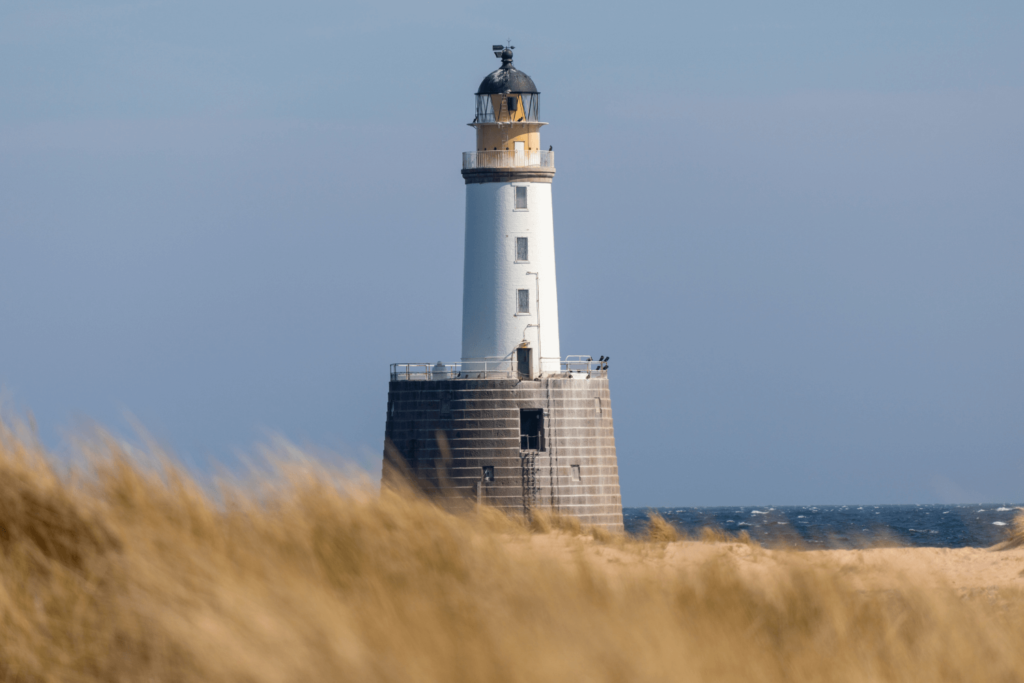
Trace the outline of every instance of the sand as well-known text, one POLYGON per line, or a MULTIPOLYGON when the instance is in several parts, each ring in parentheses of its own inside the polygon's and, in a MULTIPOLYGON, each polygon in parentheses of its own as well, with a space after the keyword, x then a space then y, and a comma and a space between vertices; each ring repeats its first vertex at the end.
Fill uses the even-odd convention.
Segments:
POLYGON ((876 586, 907 578, 920 585, 946 585, 961 593, 1010 588, 1024 589, 1024 548, 1009 549, 993 548, 936 548, 902 547, 857 549, 801 550, 771 550, 742 544, 710 543, 686 541, 669 544, 663 561, 667 567, 687 568, 725 554, 732 558, 742 574, 749 575, 769 571, 784 558, 789 559, 795 552, 816 563, 834 566, 836 571, 857 577, 876 586))
POLYGON ((988 548, 956 548, 884 547, 860 549, 771 549, 752 544, 723 542, 679 541, 660 546, 658 550, 625 548, 598 543, 588 538, 551 534, 534 536, 531 542, 555 552, 583 553, 603 561, 609 569, 641 564, 666 572, 693 571, 714 562, 726 561, 736 568, 742 578, 753 581, 779 575, 778 569, 795 561, 804 561, 834 571, 867 590, 906 585, 907 581, 922 587, 947 587, 962 595, 969 595, 1024 590, 1024 547, 1009 548, 1004 544, 988 548))

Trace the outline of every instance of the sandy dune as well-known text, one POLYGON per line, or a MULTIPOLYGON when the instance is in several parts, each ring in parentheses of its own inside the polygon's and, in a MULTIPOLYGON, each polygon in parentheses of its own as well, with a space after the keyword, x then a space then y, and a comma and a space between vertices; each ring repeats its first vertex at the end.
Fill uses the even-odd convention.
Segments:
POLYGON ((795 561, 812 564, 835 572, 865 589, 896 588, 909 582, 920 587, 948 587, 962 595, 1009 589, 1024 590, 1024 547, 1008 548, 1003 544, 989 548, 960 548, 880 547, 876 548, 811 550, 773 549, 742 543, 712 543, 688 540, 669 543, 659 552, 647 547, 638 550, 598 544, 585 538, 554 535, 532 537, 532 544, 547 546, 549 550, 581 551, 592 557, 604 560, 610 568, 634 566, 638 563, 671 573, 694 571, 714 562, 726 562, 735 567, 742 578, 755 582, 780 575, 779 570, 795 561))
POLYGON ((734 560, 741 573, 751 575, 769 571, 779 564, 781 558, 797 553, 811 560, 834 566, 840 572, 857 577, 876 586, 901 579, 911 579, 914 583, 938 586, 944 584, 960 592, 971 592, 993 588, 1024 588, 1024 548, 1007 549, 993 548, 961 548, 957 549, 901 547, 861 549, 800 550, 770 550, 742 544, 712 544, 690 541, 671 543, 666 549, 664 561, 666 565, 679 568, 692 567, 726 554, 734 560))

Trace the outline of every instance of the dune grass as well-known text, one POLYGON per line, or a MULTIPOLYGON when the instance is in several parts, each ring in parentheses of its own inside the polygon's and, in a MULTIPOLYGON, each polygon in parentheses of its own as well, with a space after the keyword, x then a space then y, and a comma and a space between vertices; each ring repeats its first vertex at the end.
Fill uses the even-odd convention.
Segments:
POLYGON ((373 491, 309 461, 288 457, 269 474, 208 492, 157 453, 141 459, 117 441, 102 435, 88 441, 76 466, 66 472, 32 439, 0 425, 0 679, 10 681, 664 681, 1010 681, 1024 678, 1024 597, 1008 594, 1001 603, 959 598, 950 590, 921 588, 910 576, 897 589, 866 590, 826 562, 791 551, 755 581, 737 572, 726 549, 741 539, 706 533, 723 551, 693 571, 674 571, 652 562, 674 538, 671 526, 653 516, 645 540, 580 527, 575 519, 538 515, 527 525, 484 507, 453 516, 406 490, 373 491))
POLYGON ((1020 511, 1015 517, 1012 523, 1008 536, 1006 547, 1013 548, 1024 546, 1024 511, 1020 511))

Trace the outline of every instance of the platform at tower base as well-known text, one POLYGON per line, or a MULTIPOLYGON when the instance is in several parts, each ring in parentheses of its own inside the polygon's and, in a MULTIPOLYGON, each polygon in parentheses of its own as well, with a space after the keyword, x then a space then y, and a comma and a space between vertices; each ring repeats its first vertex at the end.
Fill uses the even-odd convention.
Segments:
POLYGON ((535 509, 575 516, 584 524, 622 531, 623 519, 608 378, 604 376, 577 379, 563 375, 532 380, 500 379, 394 380, 390 381, 382 479, 384 485, 405 476, 423 491, 452 500, 484 503, 516 515, 530 516, 535 509))

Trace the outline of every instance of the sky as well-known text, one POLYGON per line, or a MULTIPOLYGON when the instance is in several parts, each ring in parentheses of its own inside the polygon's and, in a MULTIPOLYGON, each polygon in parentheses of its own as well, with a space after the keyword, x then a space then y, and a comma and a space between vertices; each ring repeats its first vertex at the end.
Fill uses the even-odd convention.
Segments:
POLYGON ((278 437, 380 473, 389 363, 459 360, 465 195, 460 153, 473 148, 473 94, 482 77, 499 66, 489 46, 511 38, 517 64, 541 90, 542 142, 557 150, 554 208, 562 353, 611 356, 612 403, 624 506, 1021 502, 1024 495, 1024 3, 1016 2, 576 2, 290 2, 6 0, 0 7, 0 404, 8 418, 32 414, 43 442, 60 453, 94 422, 130 440, 146 433, 198 472, 212 472, 278 437))

